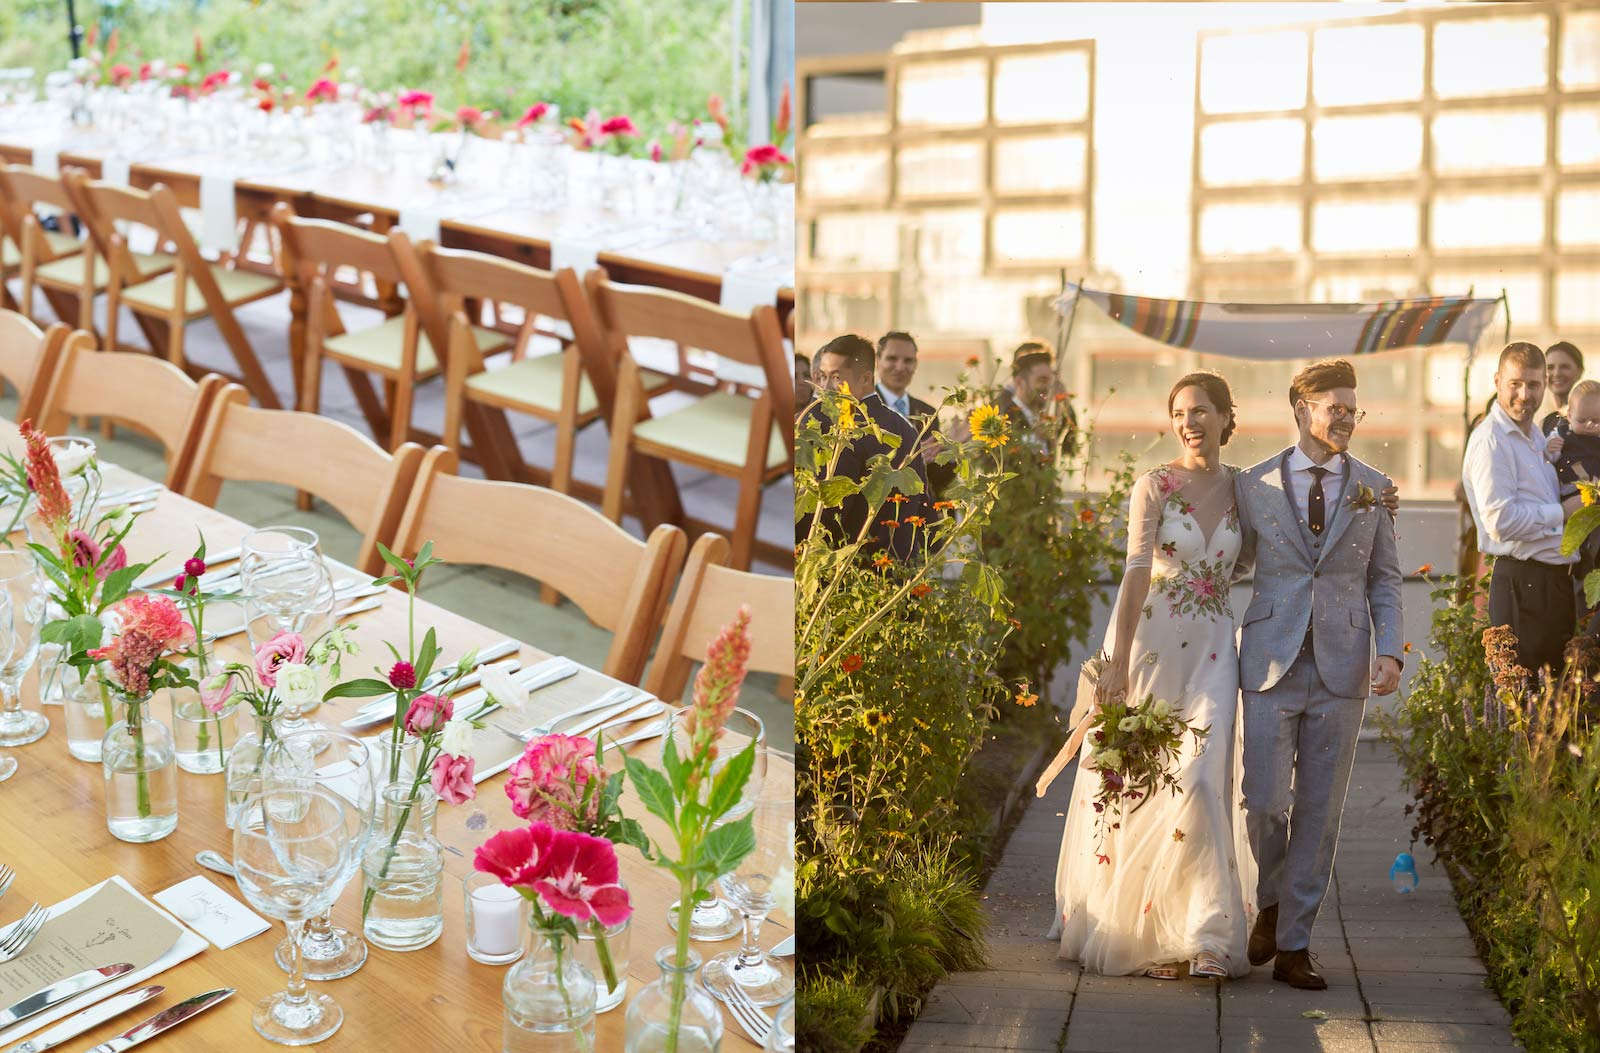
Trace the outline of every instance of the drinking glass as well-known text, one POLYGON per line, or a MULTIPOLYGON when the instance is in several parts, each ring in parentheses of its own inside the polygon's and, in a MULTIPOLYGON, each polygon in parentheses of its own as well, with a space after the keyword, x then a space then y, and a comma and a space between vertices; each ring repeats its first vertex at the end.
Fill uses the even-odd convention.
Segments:
POLYGON ((326 788, 278 786, 248 799, 238 814, 234 836, 234 863, 238 886, 251 906, 262 914, 284 922, 292 945, 287 990, 258 1002, 252 1015, 255 1030, 270 1041, 291 1045, 309 1044, 331 1037, 344 1021, 341 1007, 327 994, 309 992, 301 970, 300 939, 306 920, 330 908, 353 872, 349 864, 358 842, 361 819, 345 800, 326 788))
MULTIPOLYGON (((717 756, 712 765, 713 776, 719 772, 736 756, 753 742, 755 746, 755 763, 739 800, 715 825, 721 826, 741 818, 753 809, 765 779, 767 760, 764 726, 758 715, 743 709, 734 709, 716 737, 717 756)), ((700 941, 715 942, 733 937, 741 932, 743 923, 726 902, 718 898, 714 884, 711 899, 696 905, 691 913, 690 938, 700 941)), ((662 745, 671 740, 679 758, 685 756, 689 750, 686 722, 693 706, 677 710, 662 745)), ((675 901, 669 909, 668 919, 673 931, 677 930, 679 901, 675 901)), ((712 780, 707 780, 702 789, 702 803, 709 794, 712 780)))
MULTIPOLYGON (((330 572, 319 556, 302 555, 266 564, 258 564, 245 581, 241 571, 241 582, 245 587, 244 610, 245 623, 252 653, 284 631, 299 633, 307 646, 334 624, 335 594, 330 572)), ((279 714, 277 725, 281 734, 293 734, 315 727, 304 718, 310 707, 285 702, 279 714)), ((320 740, 324 749, 328 739, 320 740)))
MULTIPOLYGON (((0 593, 0 653, 8 653, 12 645, 11 614, 11 607, 8 593, 0 593)), ((0 755, 0 783, 13 776, 18 768, 18 760, 8 755, 0 755)))
MULTIPOLYGON (((289 734, 270 745, 264 760, 262 789, 319 787, 342 796, 353 811, 352 824, 359 827, 343 881, 348 882, 358 868, 373 826, 380 774, 365 741, 344 732, 318 729, 289 734)), ((306 980, 323 981, 345 977, 357 971, 368 957, 368 947, 359 932, 331 925, 331 906, 309 920, 300 950, 302 974, 306 980)), ((289 972, 295 951, 287 939, 278 945, 275 956, 279 966, 289 972)))
POLYGON ((793 992, 794 980, 788 964, 762 950, 759 940, 762 923, 777 903, 773 889, 777 878, 786 870, 792 873, 795 864, 793 836, 794 794, 792 780, 774 778, 762 787, 751 813, 756 846, 721 883, 724 897, 741 912, 745 936, 740 950, 727 952, 708 960, 702 973, 702 983, 715 995, 727 1002, 731 985, 737 984, 747 997, 758 1006, 778 1005, 793 992))
POLYGON ((40 713, 21 710, 20 687, 22 679, 38 654, 40 630, 46 608, 44 582, 31 553, 26 551, 0 550, 0 592, 6 593, 10 608, 9 646, 0 662, 0 746, 16 747, 37 741, 47 733, 50 721, 40 713))
POLYGON ((298 562, 312 556, 321 561, 320 540, 316 532, 306 528, 280 525, 253 530, 242 538, 239 565, 242 586, 247 592, 253 572, 261 567, 285 561, 298 562))

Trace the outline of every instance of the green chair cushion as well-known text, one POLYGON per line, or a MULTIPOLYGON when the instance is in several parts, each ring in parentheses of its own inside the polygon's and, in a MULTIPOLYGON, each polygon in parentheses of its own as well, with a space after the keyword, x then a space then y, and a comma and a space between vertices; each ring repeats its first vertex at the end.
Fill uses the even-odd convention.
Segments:
MULTIPOLYGON (((58 257, 75 255, 82 250, 84 243, 68 234, 52 231, 43 231, 52 255, 58 257)), ((0 239, 0 268, 9 269, 20 266, 22 259, 21 248, 9 239, 0 239)))
MULTIPOLYGON (((754 401, 746 397, 723 392, 715 392, 683 408, 636 424, 635 435, 656 445, 681 450, 737 468, 744 465, 754 401)), ((775 468, 787 462, 787 449, 775 426, 770 436, 766 468, 775 468)))
MULTIPOLYGON (((324 339, 325 350, 392 371, 400 369, 404 337, 404 315, 395 315, 378 325, 324 339)), ((427 335, 419 331, 417 366, 418 372, 428 374, 438 371, 439 363, 427 335)), ((509 344, 509 336, 475 325, 472 333, 481 353, 509 344)))
MULTIPOLYGON (((212 265, 211 271, 225 302, 232 305, 260 298, 281 288, 282 284, 276 277, 212 265)), ((155 311, 171 311, 174 304, 176 283, 175 274, 169 272, 146 282, 123 289, 122 300, 130 306, 155 311)), ((186 314, 192 316, 206 313, 207 307, 200 291, 192 279, 186 279, 185 304, 186 314)))
MULTIPOLYGON (((83 263, 80 255, 38 266, 35 273, 39 279, 50 284, 76 287, 81 285, 83 274, 83 263)), ((150 275, 175 265, 177 259, 168 253, 131 253, 135 264, 139 269, 141 275, 150 275)), ((109 284, 109 268, 103 257, 95 253, 93 263, 93 276, 94 286, 97 291, 102 290, 109 284)))
MULTIPOLYGON (((563 353, 551 353, 523 359, 501 368, 475 374, 467 379, 466 386, 473 391, 553 412, 560 411, 563 353)), ((599 406, 587 374, 580 377, 578 411, 580 415, 593 412, 599 406)), ((648 392, 665 387, 669 378, 653 371, 641 370, 641 381, 648 392)))

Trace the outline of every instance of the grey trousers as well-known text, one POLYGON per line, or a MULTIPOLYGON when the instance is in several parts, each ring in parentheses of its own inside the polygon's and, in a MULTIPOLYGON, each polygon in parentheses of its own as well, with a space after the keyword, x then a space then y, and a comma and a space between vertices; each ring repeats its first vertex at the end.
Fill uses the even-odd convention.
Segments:
POLYGON ((1265 692, 1243 691, 1243 793, 1248 835, 1259 870, 1257 901, 1260 908, 1278 904, 1276 943, 1280 951, 1308 948, 1313 925, 1328 887, 1343 809, 1366 699, 1341 698, 1327 691, 1308 647, 1276 686, 1265 692))

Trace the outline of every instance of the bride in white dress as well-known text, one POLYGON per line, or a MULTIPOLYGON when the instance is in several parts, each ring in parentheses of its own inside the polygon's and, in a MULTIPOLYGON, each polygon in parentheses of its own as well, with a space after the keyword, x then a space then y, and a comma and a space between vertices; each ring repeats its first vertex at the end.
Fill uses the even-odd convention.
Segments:
POLYGON ((1097 836, 1094 797, 1101 775, 1086 766, 1094 743, 1084 740, 1056 871, 1056 920, 1050 936, 1060 936, 1060 954, 1099 974, 1178 978, 1184 970, 1201 977, 1245 976, 1250 970, 1246 949, 1255 899, 1254 866, 1238 804, 1241 749, 1237 739, 1238 665, 1229 590, 1242 538, 1234 496, 1233 469, 1220 464, 1219 452, 1234 428, 1232 399, 1225 380, 1212 372, 1182 377, 1169 396, 1169 422, 1183 452, 1179 458, 1142 476, 1132 488, 1127 568, 1103 647, 1110 659, 1097 685, 1081 681, 1073 725, 1100 701, 1125 692, 1130 701, 1152 696, 1169 702, 1180 718, 1210 731, 1199 745, 1187 734, 1178 762, 1181 794, 1159 789, 1136 810, 1125 801, 1118 825, 1107 822, 1103 840, 1097 836))

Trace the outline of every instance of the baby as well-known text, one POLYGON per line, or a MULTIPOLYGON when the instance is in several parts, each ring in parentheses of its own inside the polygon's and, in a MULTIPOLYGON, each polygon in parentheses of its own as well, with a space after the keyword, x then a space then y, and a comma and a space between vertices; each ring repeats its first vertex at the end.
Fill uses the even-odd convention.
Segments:
MULTIPOLYGON (((1563 500, 1577 492, 1576 481, 1600 483, 1600 381, 1585 380, 1575 384, 1570 393, 1566 425, 1559 424, 1551 440, 1563 500)), ((1600 564, 1600 530, 1588 536, 1580 551, 1575 576, 1579 582, 1600 564)))

